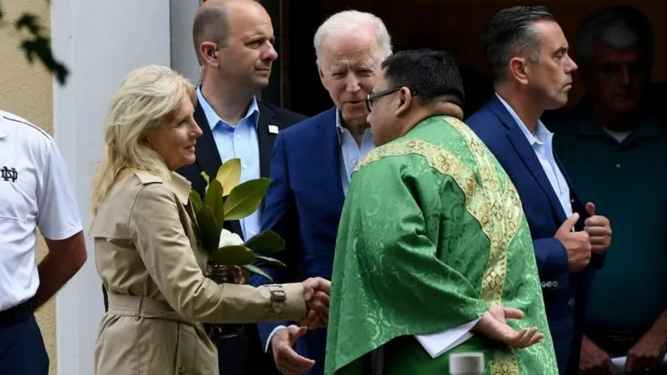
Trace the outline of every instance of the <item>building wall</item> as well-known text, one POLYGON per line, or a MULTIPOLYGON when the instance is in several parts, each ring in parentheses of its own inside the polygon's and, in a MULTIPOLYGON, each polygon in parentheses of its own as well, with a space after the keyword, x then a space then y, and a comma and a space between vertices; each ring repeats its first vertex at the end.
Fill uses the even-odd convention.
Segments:
MULTIPOLYGON (((0 109, 14 113, 23 117, 40 127, 53 134, 53 91, 51 75, 40 63, 29 64, 23 51, 20 47, 21 41, 27 36, 26 32, 18 33, 14 28, 14 21, 25 12, 29 12, 38 16, 44 28, 50 28, 50 13, 48 1, 40 0, 22 0, 20 1, 4 1, 0 3, 4 12, 3 22, 0 28, 0 91, 0 109)), ((57 360, 55 299, 52 299, 36 313, 37 317, 51 362, 50 375, 56 374, 57 360)), ((46 253, 46 245, 41 237, 37 246, 39 262, 46 253)))
MULTIPOLYGON (((180 17, 182 13, 170 14, 170 2, 163 0, 51 0, 52 12, 52 46, 57 57, 63 60, 72 72, 66 86, 55 86, 53 107, 56 138, 73 181, 73 186, 85 229, 90 223, 89 205, 91 182, 102 153, 104 122, 112 96, 130 71, 149 64, 170 66, 171 54, 170 21, 172 17, 180 17)), ((93 357, 97 333, 104 309, 101 282, 96 270, 93 242, 87 237, 88 260, 73 282, 69 283, 57 296, 58 362, 58 375, 89 375, 94 373, 93 357)), ((191 3, 199 0, 171 0, 191 3)))
MULTIPOLYGON (((91 223, 88 211, 90 195, 90 184, 103 148, 103 134, 104 120, 111 98, 123 79, 131 70, 150 64, 171 66, 189 78, 195 80, 199 72, 190 39, 193 17, 202 0, 113 0, 0 0, 4 15, 0 30, 0 108, 22 116, 54 135, 68 169, 85 229, 91 223), (15 32, 14 23, 26 11, 39 17, 47 35, 52 36, 52 47, 56 58, 64 63, 71 72, 65 86, 55 83, 50 73, 38 63, 30 65, 19 45, 27 35, 15 32)), ((51 361, 50 374, 83 375, 93 374, 93 356, 98 327, 103 313, 101 282, 95 269, 94 248, 87 237, 88 260, 80 272, 50 301, 38 311, 37 316, 51 361)), ((37 247, 40 261, 46 253, 45 241, 41 237, 37 247)))

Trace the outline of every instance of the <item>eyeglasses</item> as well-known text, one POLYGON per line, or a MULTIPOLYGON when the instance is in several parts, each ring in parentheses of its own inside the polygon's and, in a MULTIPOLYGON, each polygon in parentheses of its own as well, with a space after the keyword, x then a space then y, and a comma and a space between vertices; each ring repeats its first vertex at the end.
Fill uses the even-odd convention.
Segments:
POLYGON ((400 90, 403 87, 397 87, 385 90, 375 93, 369 93, 366 98, 365 100, 367 112, 368 110, 369 114, 372 110, 373 102, 377 99, 381 97, 389 95, 400 90))

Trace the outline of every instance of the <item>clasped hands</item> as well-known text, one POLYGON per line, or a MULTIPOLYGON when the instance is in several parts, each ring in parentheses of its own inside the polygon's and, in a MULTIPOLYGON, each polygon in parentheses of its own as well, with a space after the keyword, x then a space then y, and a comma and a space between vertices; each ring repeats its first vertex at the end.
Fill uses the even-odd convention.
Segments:
POLYGON ((325 327, 328 323, 330 299, 331 282, 321 277, 313 277, 302 282, 304 290, 304 300, 306 303, 307 314, 303 319, 298 322, 300 326, 307 327, 311 330, 325 327))
POLYGON ((271 346, 276 366, 284 375, 299 375, 304 373, 314 366, 315 362, 313 359, 307 358, 300 355, 295 351, 294 347, 298 339, 305 335, 308 329, 315 329, 323 327, 328 323, 328 318, 330 297, 330 281, 318 277, 306 279, 302 284, 304 288, 304 299, 308 310, 306 316, 296 325, 291 325, 277 330, 271 339, 271 346))
POLYGON ((612 234, 609 220, 605 217, 600 215, 596 215, 596 208, 594 204, 590 202, 586 204, 586 210, 590 217, 586 219, 583 231, 575 232, 574 228, 580 217, 578 213, 572 214, 561 226, 556 233, 554 237, 560 241, 567 251, 569 267, 570 272, 578 272, 586 268, 590 262, 592 253, 604 254, 611 244, 612 234))
MULTIPOLYGON (((313 277, 302 282, 304 290, 304 300, 306 304, 306 308, 307 312, 304 318, 299 321, 299 326, 306 327, 311 330, 326 327, 328 322, 330 298, 331 282, 321 277, 313 277)), ((244 284, 246 280, 240 267, 234 265, 234 281, 238 284, 244 284)))

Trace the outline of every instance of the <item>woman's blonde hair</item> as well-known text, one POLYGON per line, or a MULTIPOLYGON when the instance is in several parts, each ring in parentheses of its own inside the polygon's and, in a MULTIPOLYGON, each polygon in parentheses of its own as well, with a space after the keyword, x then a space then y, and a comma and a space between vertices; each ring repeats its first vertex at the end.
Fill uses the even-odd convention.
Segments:
POLYGON ((164 116, 176 109, 180 104, 184 95, 194 98, 194 87, 188 80, 169 68, 155 65, 150 65, 133 71, 127 76, 114 96, 107 115, 105 129, 105 145, 103 157, 93 184, 91 207, 94 216, 97 212, 100 206, 106 198, 111 188, 126 171, 141 169, 155 174, 170 182, 170 173, 162 157, 155 151, 141 144, 142 137, 146 130, 158 128, 164 116))

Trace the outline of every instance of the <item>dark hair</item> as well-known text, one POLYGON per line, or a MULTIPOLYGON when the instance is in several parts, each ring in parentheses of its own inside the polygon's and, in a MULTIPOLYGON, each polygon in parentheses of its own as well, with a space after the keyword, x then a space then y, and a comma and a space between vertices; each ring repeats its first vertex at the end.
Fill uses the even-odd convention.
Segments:
POLYGON ((390 56, 382 63, 382 67, 385 71, 385 77, 391 87, 408 87, 424 105, 439 101, 447 101, 462 107, 465 101, 465 97, 462 80, 456 61, 446 52, 427 49, 400 51, 390 56))
POLYGON ((602 9, 587 16, 580 26, 577 39, 578 61, 585 66, 591 66, 595 46, 601 44, 617 49, 623 49, 631 47, 638 47, 643 50, 649 63, 653 61, 653 53, 654 39, 652 26, 648 18, 639 10, 631 6, 610 6, 602 9))
POLYGON ((505 77, 511 59, 518 56, 524 56, 536 64, 539 60, 539 40, 533 28, 534 23, 540 21, 555 21, 555 18, 545 6, 514 6, 502 10, 495 14, 483 39, 484 51, 488 67, 494 82, 502 81, 505 77))
POLYGON ((199 46, 204 42, 213 42, 221 46, 225 46, 227 42, 229 30, 228 16, 224 5, 217 7, 212 7, 201 9, 196 14, 193 27, 193 39, 195 51, 200 65, 204 62, 200 55, 199 46))

